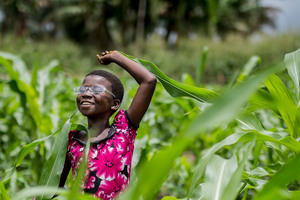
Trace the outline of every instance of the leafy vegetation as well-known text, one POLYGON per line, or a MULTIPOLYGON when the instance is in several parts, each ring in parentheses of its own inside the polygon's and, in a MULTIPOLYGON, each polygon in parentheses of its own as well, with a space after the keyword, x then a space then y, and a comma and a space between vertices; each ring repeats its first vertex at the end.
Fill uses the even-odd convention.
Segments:
MULTIPOLYGON (((227 85, 220 87, 201 84, 201 88, 188 73, 180 82, 169 77, 151 62, 129 57, 142 64, 156 75, 159 81, 152 103, 141 124, 137 137, 134 154, 131 184, 127 191, 118 198, 123 199, 214 199, 218 200, 243 199, 299 199, 299 178, 298 172, 300 156, 299 132, 300 128, 299 89, 300 50, 285 55, 285 61, 254 73, 253 69, 262 61, 257 57, 252 57, 238 76, 227 85)), ((29 199, 33 196, 51 196, 56 193, 61 195, 56 199, 96 199, 89 195, 80 193, 80 184, 84 171, 84 161, 75 182, 69 175, 66 189, 57 189, 59 172, 61 173, 66 147, 68 129, 84 128, 86 120, 76 112, 75 97, 71 89, 81 83, 77 78, 67 77, 57 61, 42 68, 36 64, 32 69, 32 76, 22 59, 12 54, 0 52, 1 75, 0 90, 1 94, 0 101, 0 150, 0 199, 29 199)), ((122 79, 127 91, 122 107, 126 108, 133 97, 137 86, 132 79, 122 79)), ((202 71, 207 51, 203 51, 202 60, 198 72, 202 71)), ((199 74, 196 80, 202 80, 199 74)))
POLYGON ((246 0, 242 1, 236 0, 225 1, 215 0, 174 1, 162 0, 138 0, 134 1, 122 0, 91 0, 87 1, 83 0, 70 1, 42 0, 44 1, 28 0, 25 2, 21 0, 5 0, 0 3, 0 9, 3 13, 2 27, 0 30, 3 33, 10 31, 14 32, 18 35, 29 35, 35 38, 58 37, 66 36, 76 41, 81 42, 96 44, 98 48, 106 49, 114 47, 115 43, 120 43, 124 46, 137 42, 137 47, 141 46, 143 38, 161 30, 161 36, 167 41, 172 41, 175 35, 179 37, 186 36, 191 33, 201 32, 207 35, 213 36, 217 35, 223 38, 230 33, 242 34, 244 37, 258 30, 264 25, 269 25, 274 26, 273 19, 270 14, 274 13, 276 9, 262 5, 261 0, 246 0))

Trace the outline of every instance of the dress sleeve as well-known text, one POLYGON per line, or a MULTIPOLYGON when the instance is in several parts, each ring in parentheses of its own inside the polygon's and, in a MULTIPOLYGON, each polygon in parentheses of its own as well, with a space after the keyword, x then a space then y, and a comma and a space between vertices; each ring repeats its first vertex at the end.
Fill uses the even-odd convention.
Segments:
POLYGON ((74 135, 77 131, 76 130, 72 130, 69 132, 68 139, 67 152, 70 150, 70 146, 74 135))
POLYGON ((129 117, 128 116, 127 111, 123 110, 120 110, 117 114, 114 119, 114 124, 115 128, 122 130, 124 132, 129 131, 129 134, 136 134, 138 127, 135 127, 131 122, 129 117))

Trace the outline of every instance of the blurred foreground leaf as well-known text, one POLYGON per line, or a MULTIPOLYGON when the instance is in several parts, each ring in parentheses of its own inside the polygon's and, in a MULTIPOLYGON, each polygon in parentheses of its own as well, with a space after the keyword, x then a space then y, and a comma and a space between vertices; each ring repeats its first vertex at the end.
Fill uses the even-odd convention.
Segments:
MULTIPOLYGON (((226 92, 218 98, 212 106, 208 108, 195 119, 191 124, 188 129, 178 134, 170 145, 157 152, 150 161, 145 163, 138 172, 138 179, 136 183, 133 184, 125 194, 121 196, 121 199, 138 199, 142 196, 145 198, 152 199, 158 191, 161 185, 167 176, 169 171, 173 165, 173 161, 177 158, 188 145, 193 142, 193 139, 202 133, 223 123, 231 120, 236 114, 240 112, 242 106, 255 91, 261 82, 271 74, 280 70, 283 66, 278 66, 269 69, 258 74, 252 78, 247 80, 226 92), (155 172, 155 176, 149 176, 149 172, 155 172)), ((192 192, 195 188, 191 188, 192 192)), ((196 179, 194 182, 198 182, 196 179)))
POLYGON ((55 186, 57 187, 64 164, 66 155, 68 139, 68 135, 71 126, 70 119, 68 119, 61 130, 59 134, 60 135, 57 135, 53 149, 49 159, 46 162, 43 167, 42 175, 41 175, 40 179, 39 184, 45 186, 55 186))
POLYGON ((4 184, 0 181, 0 199, 3 200, 10 200, 10 198, 5 188, 4 184))

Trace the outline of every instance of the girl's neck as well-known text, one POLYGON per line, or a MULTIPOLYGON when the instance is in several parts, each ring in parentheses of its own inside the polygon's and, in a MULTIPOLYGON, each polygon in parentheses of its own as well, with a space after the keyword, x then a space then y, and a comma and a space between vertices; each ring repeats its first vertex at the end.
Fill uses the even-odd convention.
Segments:
POLYGON ((107 128, 109 128, 109 117, 101 117, 93 118, 89 117, 88 120, 88 127, 89 133, 91 138, 96 137, 102 133, 107 128))

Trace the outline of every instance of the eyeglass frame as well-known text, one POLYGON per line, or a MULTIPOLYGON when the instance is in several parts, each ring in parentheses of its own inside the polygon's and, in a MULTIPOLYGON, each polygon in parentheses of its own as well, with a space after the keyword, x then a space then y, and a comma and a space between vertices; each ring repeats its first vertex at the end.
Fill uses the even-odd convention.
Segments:
POLYGON ((94 94, 100 94, 106 92, 107 92, 115 98, 117 97, 110 91, 102 85, 98 85, 96 86, 82 86, 73 88, 73 92, 76 94, 82 94, 88 91, 88 90, 94 94), (94 88, 101 88, 101 92, 95 92, 94 88), (84 92, 79 91, 81 90, 79 89, 84 88, 84 92))

